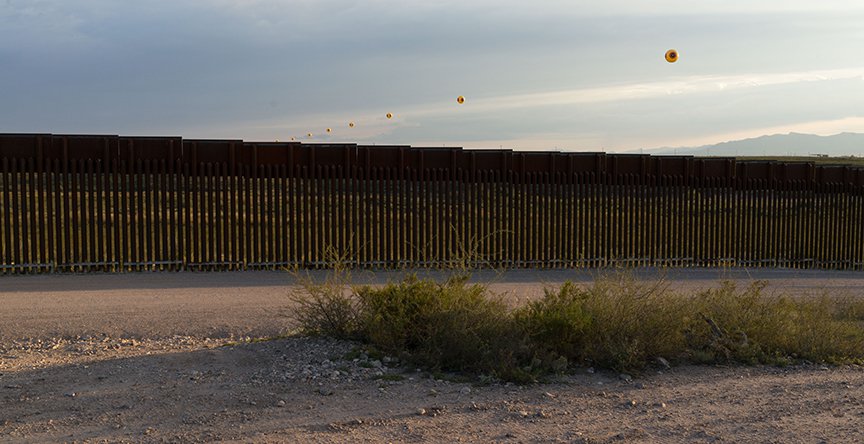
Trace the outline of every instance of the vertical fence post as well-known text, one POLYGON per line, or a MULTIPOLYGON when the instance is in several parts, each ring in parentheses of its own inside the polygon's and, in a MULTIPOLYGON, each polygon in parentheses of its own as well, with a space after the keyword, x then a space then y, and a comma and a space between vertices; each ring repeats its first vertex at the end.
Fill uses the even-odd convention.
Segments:
POLYGON ((849 269, 864 268, 864 174, 857 167, 672 157, 664 158, 598 154, 489 152, 449 149, 245 143, 236 141, 192 141, 104 136, 0 135, 0 265, 4 274, 54 271, 225 270, 284 266, 332 267, 331 250, 358 267, 446 267, 468 259, 468 266, 542 267, 624 265, 724 266, 728 265, 849 269))

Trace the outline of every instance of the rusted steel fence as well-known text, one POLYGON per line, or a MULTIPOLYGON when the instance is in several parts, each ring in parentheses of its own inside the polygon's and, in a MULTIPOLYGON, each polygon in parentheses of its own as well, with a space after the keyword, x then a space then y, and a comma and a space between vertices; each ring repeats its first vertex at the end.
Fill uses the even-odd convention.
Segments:
POLYGON ((174 138, 28 134, 0 134, 0 270, 5 273, 159 270, 226 270, 329 267, 337 260, 348 266, 382 268, 423 267, 590 267, 616 265, 745 266, 864 269, 864 171, 854 167, 679 156, 616 155, 597 153, 525 152, 337 144, 263 143, 234 140, 186 140, 174 138))

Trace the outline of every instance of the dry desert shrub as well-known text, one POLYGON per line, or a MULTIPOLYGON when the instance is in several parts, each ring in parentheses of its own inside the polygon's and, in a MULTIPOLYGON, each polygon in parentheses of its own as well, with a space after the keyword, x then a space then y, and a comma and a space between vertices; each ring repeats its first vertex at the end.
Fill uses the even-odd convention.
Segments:
POLYGON ((303 332, 359 340, 385 353, 399 357, 405 362, 434 371, 457 371, 524 383, 580 365, 638 372, 661 357, 674 363, 704 363, 783 364, 804 361, 827 363, 861 362, 864 357, 864 302, 849 298, 823 297, 797 298, 764 294, 764 283, 758 282, 741 289, 726 281, 716 288, 689 295, 670 291, 663 282, 639 282, 626 273, 598 278, 586 288, 568 282, 560 287, 547 289, 542 298, 511 310, 483 285, 469 284, 464 273, 440 283, 410 276, 402 282, 381 287, 351 287, 348 270, 336 270, 324 283, 307 283, 302 294, 291 295, 297 307, 294 316, 303 332))

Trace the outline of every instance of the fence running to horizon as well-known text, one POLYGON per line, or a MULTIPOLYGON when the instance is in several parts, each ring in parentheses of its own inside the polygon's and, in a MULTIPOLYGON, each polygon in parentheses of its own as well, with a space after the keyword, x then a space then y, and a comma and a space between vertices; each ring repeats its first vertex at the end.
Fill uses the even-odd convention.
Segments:
POLYGON ((0 267, 3 273, 164 270, 230 270, 329 267, 337 259, 347 266, 381 268, 444 267, 751 266, 851 269, 864 269, 864 172, 854 167, 680 156, 616 155, 597 153, 525 152, 337 144, 266 143, 235 140, 184 140, 180 138, 24 134, 0 134, 0 267))

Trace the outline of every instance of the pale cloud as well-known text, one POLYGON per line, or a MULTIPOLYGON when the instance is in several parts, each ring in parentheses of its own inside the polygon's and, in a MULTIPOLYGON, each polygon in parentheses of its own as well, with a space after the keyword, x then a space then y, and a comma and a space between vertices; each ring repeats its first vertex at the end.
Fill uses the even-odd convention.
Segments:
POLYGON ((216 7, 225 7, 235 11, 259 16, 286 8, 297 8, 308 11, 322 10, 333 11, 339 8, 364 9, 373 9, 398 16, 423 15, 433 12, 444 11, 450 13, 483 13, 495 16, 527 16, 552 14, 576 17, 591 17, 615 15, 645 15, 722 14, 817 12, 864 10, 864 5, 854 0, 824 0, 816 2, 809 0, 771 0, 756 2, 749 0, 702 0, 698 2, 687 0, 654 0, 650 2, 627 0, 608 0, 601 2, 586 0, 545 0, 538 2, 527 2, 523 0, 437 0, 423 1, 383 0, 211 0, 209 4, 216 7))
MULTIPOLYGON (((745 74, 726 76, 693 76, 667 81, 630 84, 505 96, 478 99, 467 112, 484 112, 515 108, 525 108, 560 105, 573 105, 606 102, 649 99, 672 95, 727 91, 737 89, 781 85, 796 83, 861 78, 864 74, 864 67, 857 68, 764 74, 745 74)), ((420 115, 424 114, 446 112, 443 107, 421 109, 416 113, 420 115)))
POLYGON ((0 112, 0 131, 93 132, 278 140, 334 127, 331 136, 314 140, 559 149, 622 149, 662 145, 771 128, 851 119, 860 107, 864 52, 864 3, 839 1, 661 0, 649 2, 633 0, 588 1, 442 0, 435 1, 373 0, 73 0, 0 0, 0 89, 5 103, 0 112), (682 60, 673 65, 663 62, 662 53, 672 46, 682 51, 682 60), (454 102, 460 93, 469 99, 462 107, 454 102), (352 131, 344 127, 349 120, 358 123, 352 131), (384 119, 385 112, 395 112, 396 119, 384 119))
MULTIPOLYGON (((615 152, 662 146, 691 146, 765 134, 795 131, 822 134, 861 130, 861 119, 835 116, 855 111, 856 107, 833 105, 834 100, 845 100, 842 93, 822 93, 818 91, 843 91, 861 80, 861 69, 849 69, 775 74, 688 78, 670 82, 624 85, 569 91, 497 97, 488 99, 469 97, 465 105, 458 105, 452 96, 439 103, 392 107, 344 109, 338 112, 304 113, 298 117, 292 114, 264 119, 235 119, 215 125, 181 125, 163 128, 155 133, 179 134, 188 137, 241 138, 249 140, 287 140, 291 137, 310 142, 348 142, 489 148, 615 152), (811 91, 809 83, 821 84, 817 91, 811 91), (791 123, 766 125, 759 123, 762 121, 791 123), (385 119, 386 112, 394 112, 394 119, 385 119), (335 131, 328 135, 323 130, 329 126, 335 131), (356 122, 355 128, 347 128, 348 121, 356 122), (808 114, 823 118, 806 120, 808 114), (314 134, 312 139, 304 137, 308 131, 314 134)), ((859 95, 849 95, 848 101, 855 101, 859 95)))
MULTIPOLYGON (((246 133, 256 130, 289 132, 306 134, 306 128, 312 131, 330 126, 337 122, 357 121, 357 131, 352 130, 351 136, 363 139, 386 136, 395 131, 418 125, 426 119, 449 116, 455 119, 464 119, 476 115, 488 115, 510 110, 524 110, 528 112, 535 108, 581 106, 602 103, 622 103, 676 96, 714 94, 728 94, 737 90, 762 88, 812 82, 825 82, 848 79, 861 79, 864 74, 864 67, 856 68, 761 74, 757 73, 726 76, 693 76, 667 81, 639 83, 492 97, 468 97, 465 105, 457 105, 453 96, 434 104, 415 104, 399 108, 394 121, 382 117, 388 112, 397 111, 390 108, 346 110, 338 114, 324 113, 303 116, 299 119, 291 119, 287 116, 270 119, 251 121, 233 126, 233 130, 246 133)), ((525 139, 513 139, 506 143, 511 145, 535 147, 537 143, 552 143, 563 146, 566 140, 562 134, 560 139, 546 134, 532 142, 525 139)), ((505 140, 491 139, 479 139, 477 143, 504 144, 505 140)), ((572 137, 571 144, 586 140, 597 141, 596 137, 572 137)))

